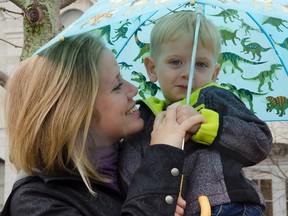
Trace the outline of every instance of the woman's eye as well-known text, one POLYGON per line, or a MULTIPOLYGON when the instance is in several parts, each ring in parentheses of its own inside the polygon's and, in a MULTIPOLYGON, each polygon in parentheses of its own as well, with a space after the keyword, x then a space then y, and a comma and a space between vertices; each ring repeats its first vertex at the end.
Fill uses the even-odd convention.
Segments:
POLYGON ((122 82, 118 84, 113 90, 114 91, 120 90, 123 84, 122 82))
POLYGON ((202 62, 196 62, 195 66, 196 65, 198 67, 205 68, 203 67, 208 67, 208 65, 206 63, 202 62))

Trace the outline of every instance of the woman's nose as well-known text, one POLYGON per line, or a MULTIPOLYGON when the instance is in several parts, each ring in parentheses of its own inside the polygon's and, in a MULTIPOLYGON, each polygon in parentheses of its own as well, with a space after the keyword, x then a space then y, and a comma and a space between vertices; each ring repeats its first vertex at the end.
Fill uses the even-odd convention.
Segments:
POLYGON ((130 100, 130 98, 132 98, 137 95, 138 91, 138 89, 134 85, 127 81, 126 80, 127 84, 127 94, 130 100))

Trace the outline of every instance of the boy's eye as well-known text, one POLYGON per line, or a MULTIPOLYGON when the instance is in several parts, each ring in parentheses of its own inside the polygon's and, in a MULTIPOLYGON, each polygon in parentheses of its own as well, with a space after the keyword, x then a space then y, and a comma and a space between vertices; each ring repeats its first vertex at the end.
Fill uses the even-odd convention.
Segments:
POLYGON ((178 60, 174 59, 176 60, 170 60, 170 62, 169 63, 174 65, 178 65, 182 64, 182 61, 178 60))
POLYGON ((208 67, 208 65, 206 63, 202 62, 196 62, 195 66, 196 65, 198 67, 205 68, 203 67, 208 67))

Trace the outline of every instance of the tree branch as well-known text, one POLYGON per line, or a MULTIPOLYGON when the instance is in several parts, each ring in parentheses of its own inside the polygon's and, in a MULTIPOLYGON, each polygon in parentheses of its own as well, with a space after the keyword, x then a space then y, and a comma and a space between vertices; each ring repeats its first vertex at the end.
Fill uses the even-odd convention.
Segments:
POLYGON ((66 7, 75 2, 77 1, 75 0, 61 0, 60 3, 60 9, 62 9, 66 7))
POLYGON ((6 73, 0 70, 0 87, 1 85, 4 89, 5 87, 5 86, 9 77, 6 73))
POLYGON ((18 12, 9 10, 3 7, 0 7, 0 11, 1 11, 14 14, 21 15, 23 16, 23 12, 18 12))
POLYGON ((2 41, 9 44, 10 45, 14 46, 16 48, 23 48, 23 47, 16 45, 4 39, 0 38, 0 41, 2 41))

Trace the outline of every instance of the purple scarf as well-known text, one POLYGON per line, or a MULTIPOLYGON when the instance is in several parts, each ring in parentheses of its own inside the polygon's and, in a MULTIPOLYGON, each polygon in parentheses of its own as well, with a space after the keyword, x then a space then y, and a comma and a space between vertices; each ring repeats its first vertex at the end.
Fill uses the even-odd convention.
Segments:
POLYGON ((102 174, 105 177, 111 180, 112 182, 107 184, 109 185, 108 186, 114 189, 119 191, 118 178, 117 172, 118 150, 118 143, 108 146, 98 146, 97 149, 98 168, 98 172, 102 174))

